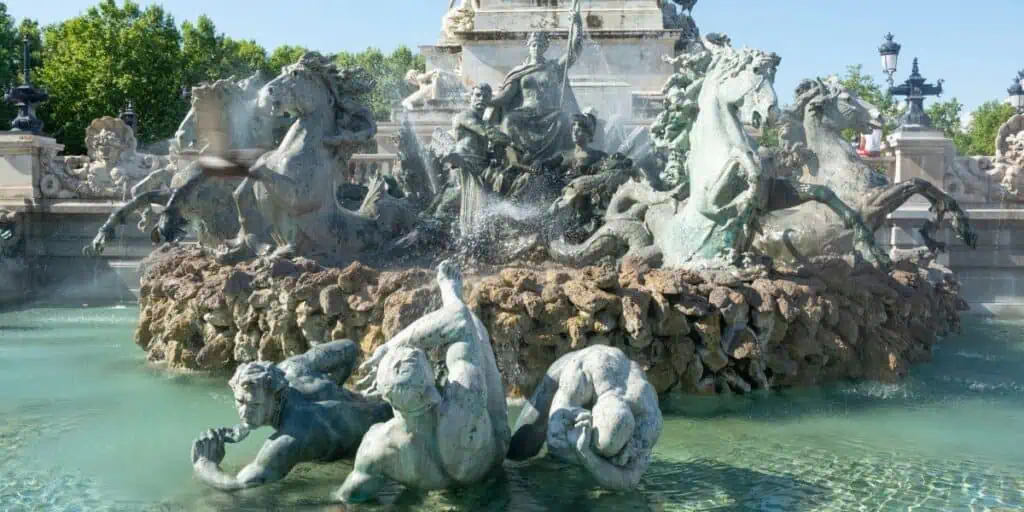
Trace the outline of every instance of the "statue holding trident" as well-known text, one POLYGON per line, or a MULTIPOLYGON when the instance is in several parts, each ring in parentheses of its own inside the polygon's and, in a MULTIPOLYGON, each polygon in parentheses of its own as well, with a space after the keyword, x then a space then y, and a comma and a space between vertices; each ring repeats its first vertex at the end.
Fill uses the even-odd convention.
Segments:
POLYGON ((571 135, 571 118, 580 111, 568 77, 569 69, 578 61, 583 48, 583 24, 581 10, 581 0, 574 0, 571 14, 568 46, 565 54, 559 60, 547 60, 544 55, 549 46, 549 34, 545 32, 531 32, 527 42, 529 53, 526 61, 508 73, 501 88, 493 99, 488 119, 499 124, 510 138, 515 148, 513 162, 527 166, 542 162, 573 146, 571 135))

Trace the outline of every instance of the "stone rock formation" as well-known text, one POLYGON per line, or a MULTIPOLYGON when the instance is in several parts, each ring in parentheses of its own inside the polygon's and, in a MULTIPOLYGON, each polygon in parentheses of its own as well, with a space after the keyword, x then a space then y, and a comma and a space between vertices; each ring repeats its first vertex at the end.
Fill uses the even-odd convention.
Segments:
MULTIPOLYGON (((933 263, 897 262, 889 273, 839 257, 821 257, 804 267, 754 268, 738 271, 697 273, 683 270, 655 269, 628 257, 617 268, 599 265, 578 269, 555 266, 507 267, 494 275, 466 275, 465 301, 486 326, 508 394, 529 397, 555 359, 571 351, 598 344, 616 346, 641 365, 658 394, 677 389, 687 393, 746 392, 759 388, 816 385, 851 378, 894 381, 904 376, 911 364, 927 360, 938 337, 959 330, 959 311, 967 307, 959 296, 959 285, 949 271, 933 263)), ((141 314, 134 341, 155 361, 178 369, 227 370, 240 363, 258 360, 280 361, 330 339, 356 339, 365 355, 441 303, 438 289, 428 269, 380 271, 356 262, 345 268, 324 268, 307 259, 256 260, 234 266, 221 265, 197 248, 162 248, 145 261, 140 300, 141 314)))

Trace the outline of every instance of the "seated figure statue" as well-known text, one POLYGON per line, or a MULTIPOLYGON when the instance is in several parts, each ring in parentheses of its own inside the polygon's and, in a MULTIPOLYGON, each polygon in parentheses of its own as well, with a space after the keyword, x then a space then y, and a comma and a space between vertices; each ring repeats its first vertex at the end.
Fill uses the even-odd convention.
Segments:
POLYGON ((385 423, 373 426, 364 438, 356 455, 353 469, 339 490, 338 497, 345 502, 371 501, 388 479, 417 489, 438 489, 478 482, 503 463, 510 439, 504 390, 487 331, 462 300, 462 279, 459 269, 450 261, 439 264, 437 278, 443 302, 442 308, 417 320, 375 351, 372 358, 362 365, 370 370, 365 380, 394 407, 395 417, 385 423), (439 391, 425 349, 446 347, 447 381, 439 391))
POLYGON ((373 424, 386 421, 392 417, 391 407, 379 399, 367 398, 340 387, 350 374, 360 353, 358 346, 351 340, 340 340, 314 347, 305 353, 288 359, 276 365, 268 362, 247 363, 239 366, 229 382, 242 424, 232 428, 213 429, 204 433, 192 445, 193 470, 198 479, 217 489, 230 491, 257 486, 282 479, 300 462, 329 461, 352 456, 364 435, 373 424), (276 431, 266 441, 253 462, 246 466, 235 476, 223 472, 219 466, 225 455, 224 443, 239 442, 247 436, 250 429, 268 425, 276 431))
POLYGON ((601 486, 613 490, 629 490, 635 488, 650 463, 652 451, 660 435, 663 422, 655 390, 647 381, 641 367, 616 348, 603 345, 596 345, 566 354, 554 362, 517 420, 508 456, 512 460, 525 460, 538 454, 546 441, 549 453, 562 460, 583 466, 601 486))
POLYGON ((501 88, 494 97, 492 107, 488 117, 495 122, 500 122, 503 130, 512 139, 514 152, 513 162, 529 166, 547 159, 570 147, 570 115, 579 112, 578 104, 568 79, 567 72, 578 60, 583 50, 583 24, 579 0, 575 0, 571 19, 570 40, 566 53, 557 60, 549 60, 544 56, 549 46, 549 35, 545 32, 530 33, 527 44, 529 56, 525 62, 508 73, 501 88))

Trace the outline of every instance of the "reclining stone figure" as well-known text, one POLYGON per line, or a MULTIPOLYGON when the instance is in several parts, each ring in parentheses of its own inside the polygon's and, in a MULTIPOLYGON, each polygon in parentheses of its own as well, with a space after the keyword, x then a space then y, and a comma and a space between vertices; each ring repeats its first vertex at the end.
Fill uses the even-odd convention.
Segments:
POLYGON ((502 464, 509 445, 510 435, 504 389, 486 329, 461 299, 462 281, 459 269, 450 261, 439 264, 437 278, 443 302, 442 308, 417 320, 375 351, 371 359, 362 365, 370 371, 363 381, 392 405, 396 416, 385 423, 373 426, 364 438, 356 455, 354 468, 336 494, 344 502, 371 501, 388 479, 418 489, 437 489, 478 482, 502 464), (446 347, 447 382, 438 390, 425 349, 446 347))
POLYGON ((314 347, 305 353, 275 364, 263 361, 240 365, 229 382, 242 424, 232 428, 211 429, 201 435, 192 446, 192 460, 195 476, 208 485, 223 491, 232 491, 261 485, 282 479, 300 462, 329 461, 352 456, 364 435, 373 424, 386 421, 392 417, 391 407, 378 399, 367 398, 340 387, 350 374, 360 353, 358 346, 350 340, 341 340, 314 347), (266 441, 255 459, 234 476, 224 472, 219 466, 225 455, 224 443, 239 442, 248 436, 250 429, 268 425, 276 431, 266 441))
POLYGON ((602 487, 618 491, 634 489, 650 463, 652 452, 661 432, 663 422, 655 389, 647 382, 642 368, 617 348, 600 344, 566 354, 553 363, 542 382, 522 411, 516 423, 508 455, 510 460, 524 460, 537 455, 546 441, 549 453, 562 460, 583 466, 602 487))

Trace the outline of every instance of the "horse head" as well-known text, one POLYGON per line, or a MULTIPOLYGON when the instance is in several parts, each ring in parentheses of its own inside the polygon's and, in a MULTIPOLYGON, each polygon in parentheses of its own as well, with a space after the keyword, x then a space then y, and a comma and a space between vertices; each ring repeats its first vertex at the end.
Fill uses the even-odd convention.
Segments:
POLYGON ((759 129, 777 114, 777 96, 773 86, 776 70, 781 60, 778 55, 760 50, 744 48, 738 50, 731 47, 727 38, 708 36, 704 38, 704 46, 713 56, 702 84, 701 83, 700 102, 702 112, 710 100, 725 106, 731 111, 738 112, 737 120, 741 123, 759 129))
POLYGON ((339 70, 330 58, 316 52, 306 52, 295 63, 283 67, 281 73, 262 88, 259 93, 259 107, 268 109, 272 115, 290 115, 301 117, 336 107, 344 95, 343 88, 344 75, 347 70, 339 70))
POLYGON ((857 96, 842 85, 836 77, 824 79, 803 80, 796 89, 796 103, 793 110, 805 123, 811 122, 837 132, 847 129, 853 129, 860 133, 870 132, 874 128, 881 128, 883 119, 880 111, 876 106, 857 96))

